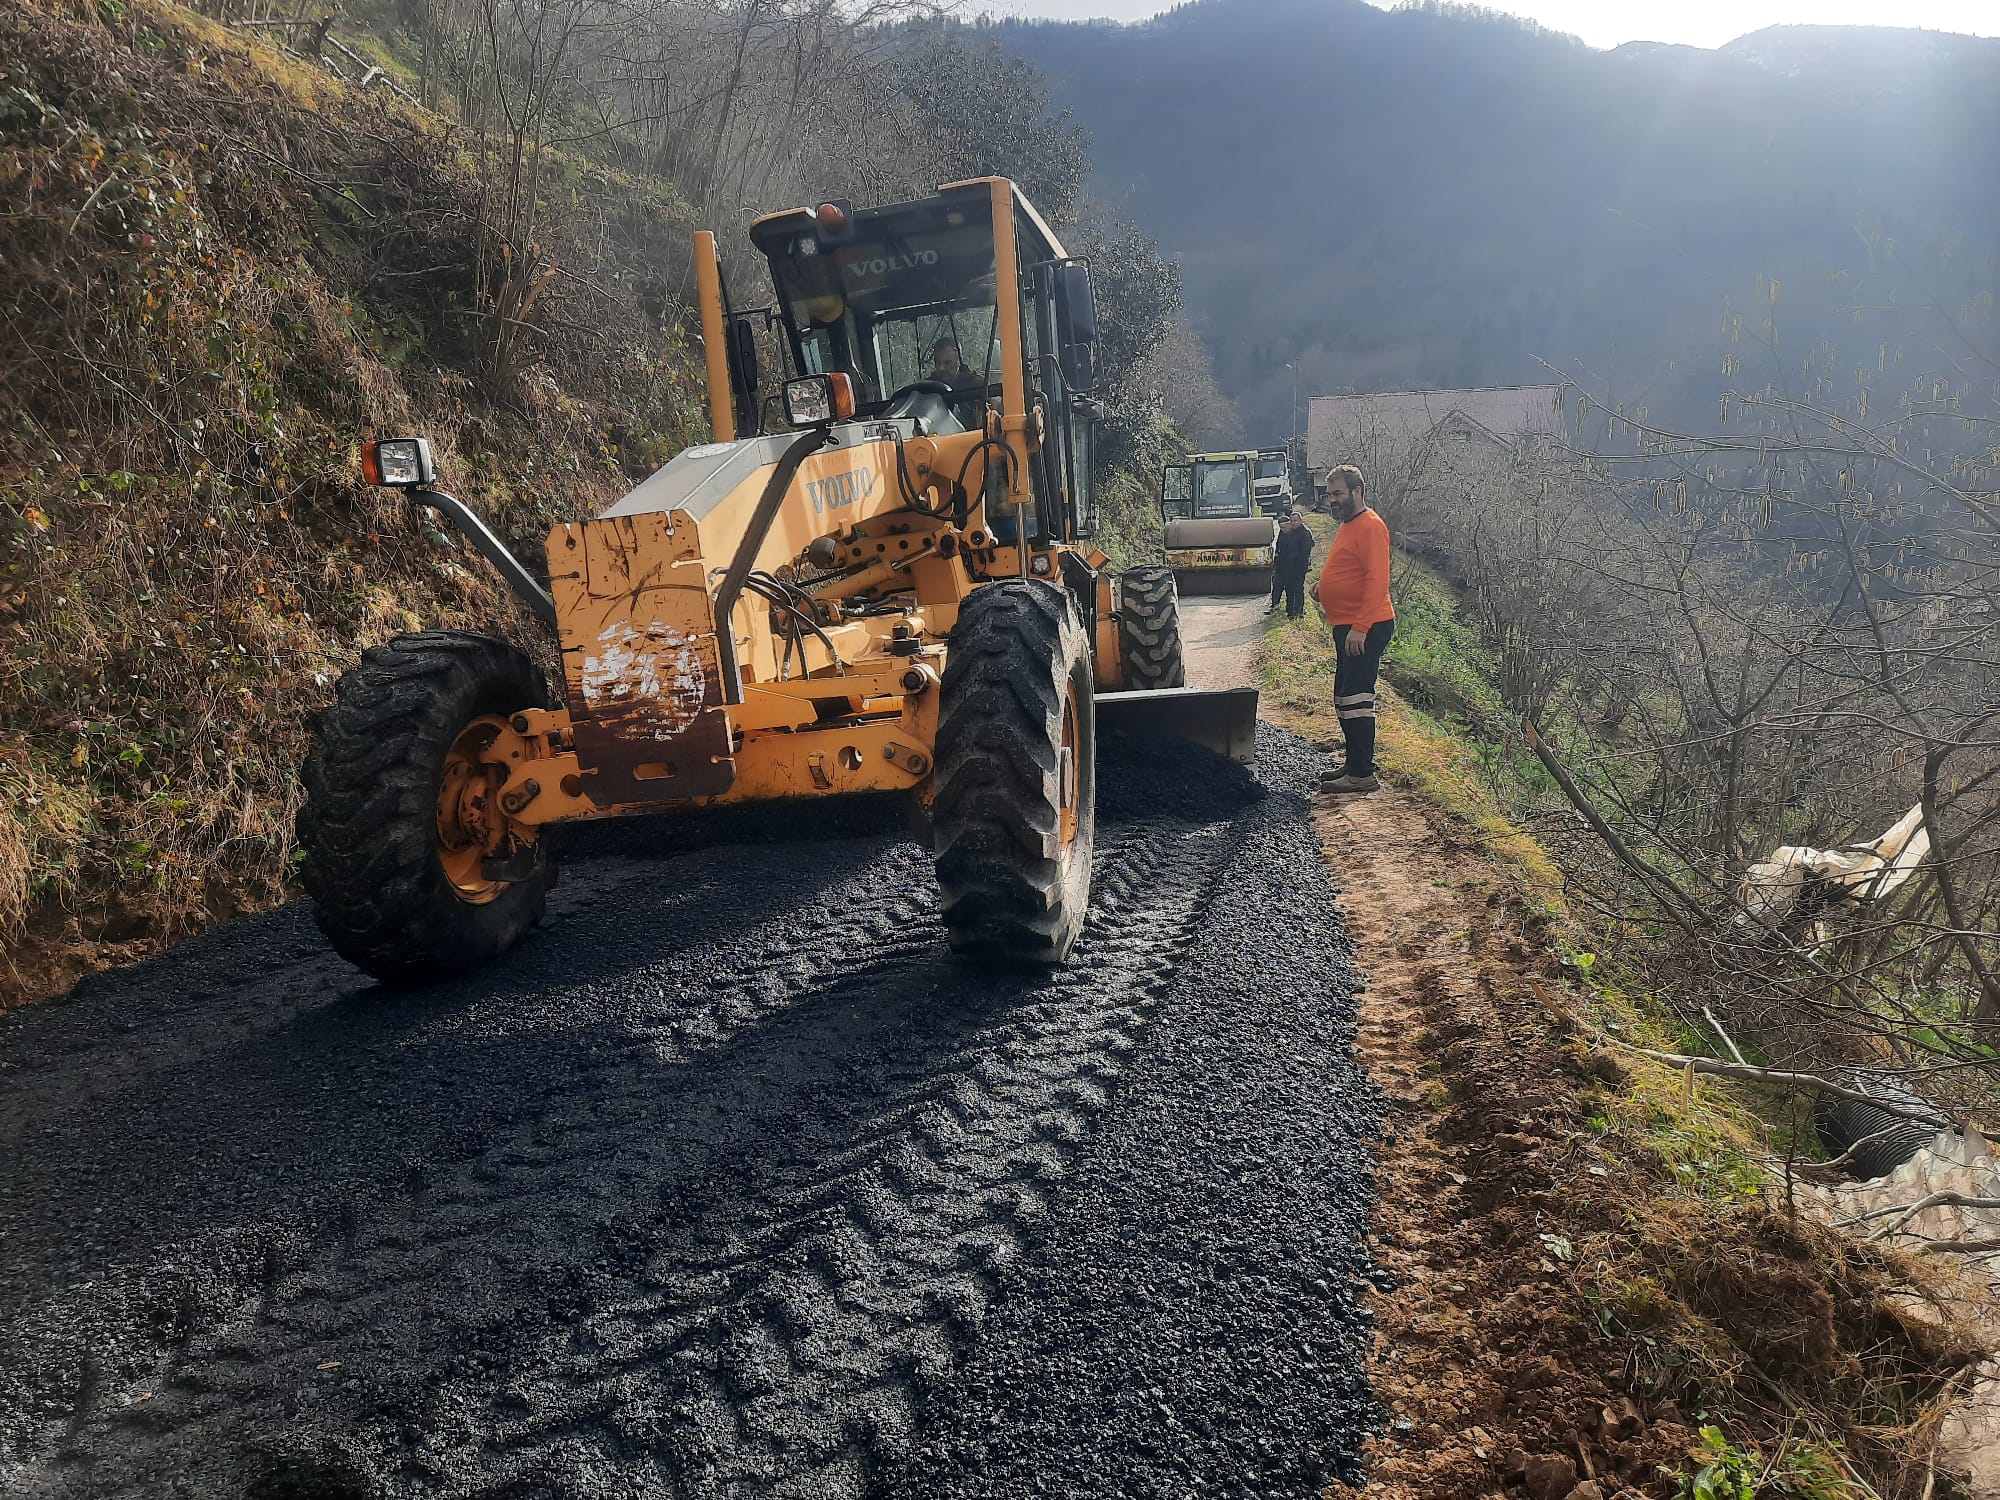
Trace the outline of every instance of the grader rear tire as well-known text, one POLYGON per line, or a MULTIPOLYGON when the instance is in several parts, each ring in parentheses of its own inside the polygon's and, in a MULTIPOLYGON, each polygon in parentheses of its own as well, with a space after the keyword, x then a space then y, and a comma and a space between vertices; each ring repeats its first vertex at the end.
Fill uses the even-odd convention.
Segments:
POLYGON ((341 676, 334 703, 317 717, 314 741, 301 775, 307 797, 296 819, 303 882, 323 933, 339 954, 388 985, 415 985, 477 967, 502 953, 540 920, 553 868, 545 839, 533 843, 525 877, 493 880, 484 873, 484 857, 508 851, 515 836, 479 778, 477 753, 513 712, 550 705, 546 683, 528 656, 500 640, 451 631, 402 636, 364 654, 360 665, 341 676))
POLYGON ((1088 905, 1094 836, 1095 774, 1093 673, 1083 621, 1066 591, 1036 580, 1009 580, 977 587, 960 608, 942 680, 932 809, 935 861, 951 945, 958 951, 992 961, 1030 965, 1057 965, 1067 958, 1081 931, 1088 905))
POLYGON ((1125 686, 1130 689, 1179 688, 1186 684, 1178 609, 1178 593, 1170 566, 1150 565, 1127 570, 1120 578, 1120 652, 1125 686))

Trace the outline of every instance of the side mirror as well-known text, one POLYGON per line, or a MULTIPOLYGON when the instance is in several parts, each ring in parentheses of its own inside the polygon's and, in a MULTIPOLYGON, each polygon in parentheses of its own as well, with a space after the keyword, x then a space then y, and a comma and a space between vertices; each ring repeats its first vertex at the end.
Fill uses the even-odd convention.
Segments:
POLYGON ((759 384, 759 361, 754 329, 749 318, 739 317, 732 321, 730 352, 733 372, 738 388, 747 396, 753 396, 759 384))
POLYGON ((1095 388, 1094 342, 1095 338, 1094 298, 1087 266, 1081 262, 1069 261, 1057 266, 1055 293, 1061 366, 1065 382, 1074 393, 1088 394, 1095 388))
POLYGON ((1070 343, 1063 346, 1061 361, 1064 379, 1071 391, 1081 394, 1091 393, 1095 385, 1094 348, 1091 343, 1070 343))
POLYGON ((1063 344, 1094 344, 1096 336, 1094 298, 1088 267, 1083 262, 1071 261, 1059 267, 1058 288, 1059 328, 1063 344))

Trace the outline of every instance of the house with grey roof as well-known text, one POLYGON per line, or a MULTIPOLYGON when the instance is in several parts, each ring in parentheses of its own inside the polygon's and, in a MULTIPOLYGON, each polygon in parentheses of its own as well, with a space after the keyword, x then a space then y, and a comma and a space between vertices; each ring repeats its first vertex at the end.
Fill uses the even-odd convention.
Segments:
POLYGON ((1338 464, 1355 463, 1367 470, 1403 466, 1417 453, 1441 445, 1470 447, 1484 445, 1515 452, 1567 436, 1560 385, 1538 385, 1381 393, 1311 398, 1308 414, 1307 463, 1316 480, 1338 464))

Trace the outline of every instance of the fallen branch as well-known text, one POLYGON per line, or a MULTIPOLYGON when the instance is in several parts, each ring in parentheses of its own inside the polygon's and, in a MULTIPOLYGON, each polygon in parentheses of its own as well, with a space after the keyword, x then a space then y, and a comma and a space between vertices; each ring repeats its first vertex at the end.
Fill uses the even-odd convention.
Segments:
POLYGON ((1842 1221, 1843 1225, 1853 1225, 1899 1213, 1914 1214, 1930 1207, 1943 1206, 2000 1209, 2000 1198, 1970 1195, 1944 1190, 1929 1195, 1907 1206, 1893 1206, 1873 1210, 1842 1221))
POLYGON ((1881 1239, 1898 1232, 1912 1219, 1927 1209, 1935 1207, 1954 1207, 1984 1209, 2000 1209, 2000 1198, 1982 1197, 1945 1190, 1930 1194, 1906 1206, 1897 1205, 1875 1210, 1841 1221, 1840 1227, 1854 1227, 1874 1219, 1898 1215, 1896 1222, 1872 1233, 1869 1239, 1881 1239))
POLYGON ((1871 1105, 1883 1111, 1944 1129, 1952 1128, 1954 1122, 1932 1110, 1874 1096, 1862 1090, 1835 1083, 1811 1074, 1716 1061, 1712 1059, 1653 1050, 1611 1038, 1616 1044, 1636 1054, 1697 1073, 1797 1090, 1871 1105))
POLYGON ((1717 1019, 1709 1006, 1703 1005, 1702 1013, 1712 1028, 1728 1049, 1730 1053, 1738 1064, 1746 1064, 1746 1060, 1740 1049, 1717 1019))
POLYGON ((72 219, 64 232, 66 239, 73 234, 77 226, 102 194, 119 178, 123 170, 122 166, 113 168, 91 193, 72 219))
POLYGON ((364 91, 377 87, 388 89, 410 104, 423 108, 420 100, 394 80, 385 70, 329 35, 325 39, 325 45, 339 53, 363 72, 357 84, 364 91))

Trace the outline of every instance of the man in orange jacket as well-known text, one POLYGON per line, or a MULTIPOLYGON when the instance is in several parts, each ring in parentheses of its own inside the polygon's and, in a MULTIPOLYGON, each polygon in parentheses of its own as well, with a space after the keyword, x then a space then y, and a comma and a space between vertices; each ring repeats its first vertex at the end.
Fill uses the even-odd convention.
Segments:
POLYGON ((1333 631, 1339 655, 1334 688, 1336 709, 1345 742, 1345 765, 1323 776, 1319 789, 1334 793, 1366 793, 1379 788, 1374 761, 1376 718, 1375 692, 1381 661, 1394 630, 1394 613, 1389 594, 1390 538, 1385 522, 1366 504, 1363 477, 1357 467, 1345 464, 1329 473, 1324 490, 1332 512, 1340 523, 1319 578, 1315 597, 1333 631))

